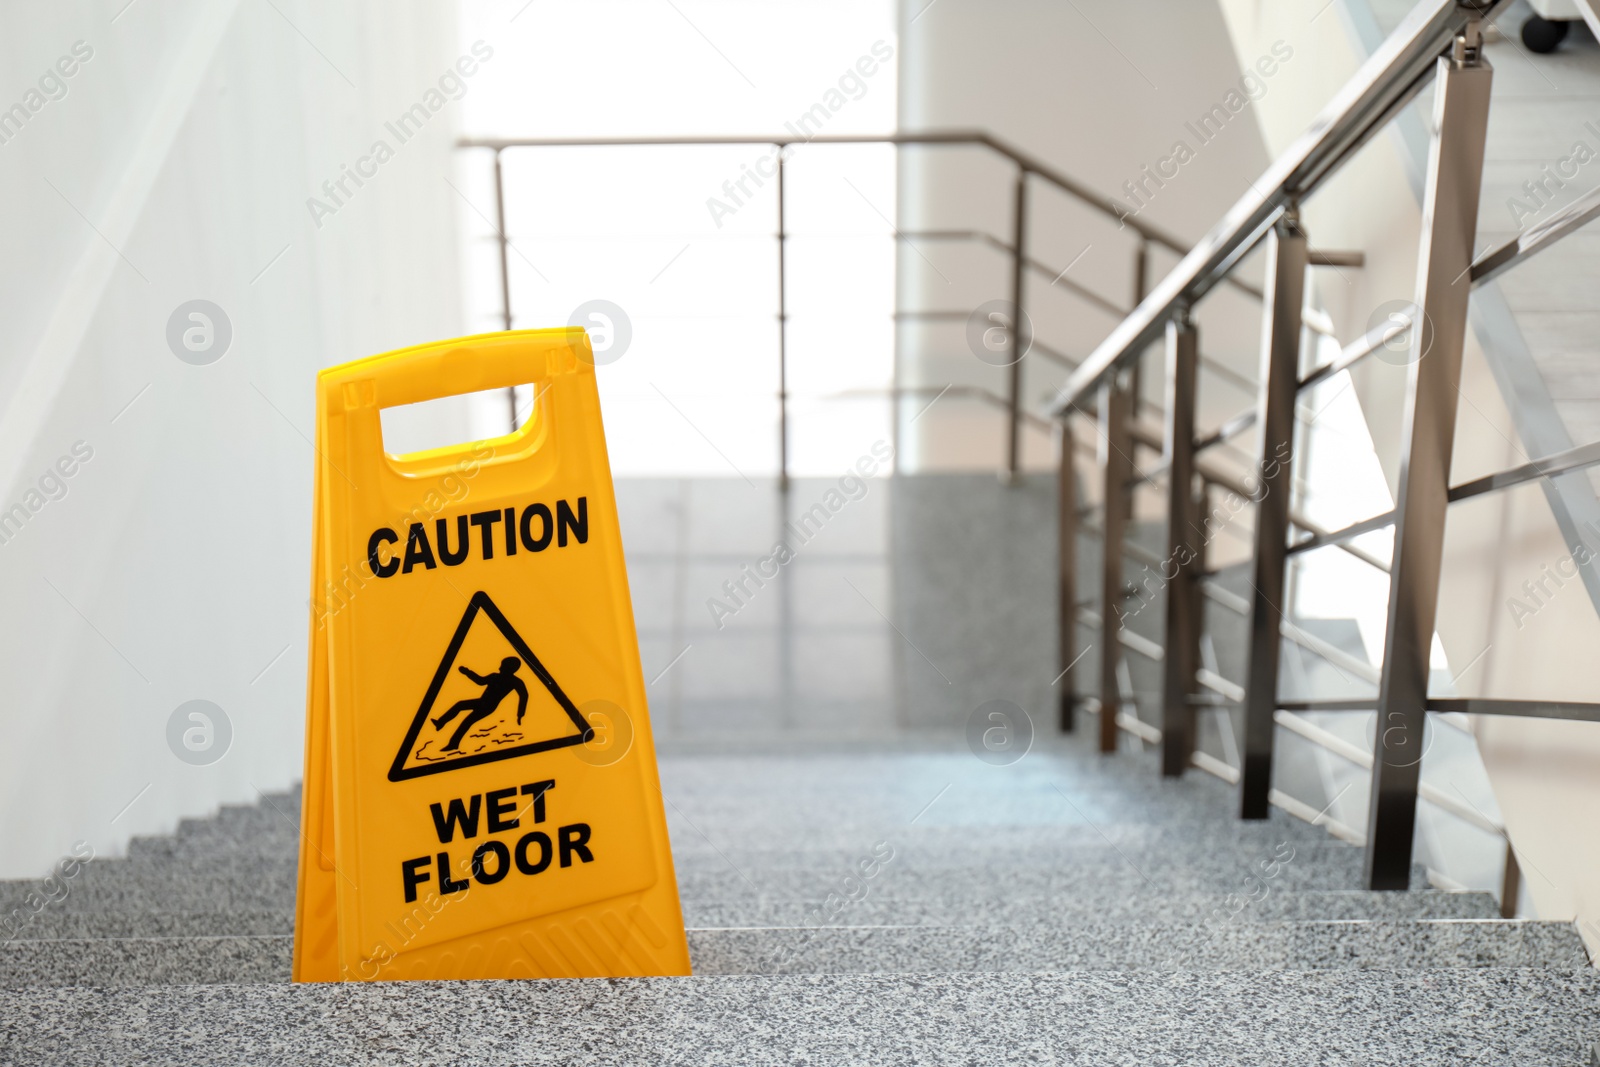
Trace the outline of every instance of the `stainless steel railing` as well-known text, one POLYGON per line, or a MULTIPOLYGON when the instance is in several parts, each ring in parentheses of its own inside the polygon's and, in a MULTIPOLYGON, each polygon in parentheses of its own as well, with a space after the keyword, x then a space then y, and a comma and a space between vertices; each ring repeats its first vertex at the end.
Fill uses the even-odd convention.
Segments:
MULTIPOLYGON (((976 230, 895 232, 897 240, 964 241, 988 246, 1010 256, 1013 304, 1023 309, 1027 275, 1061 276, 1031 253, 1028 220, 1030 183, 1043 182, 1134 231, 1131 308, 1068 280, 1067 286, 1095 307, 1125 317, 1081 363, 1035 340, 1033 352, 1073 371, 1050 414, 1061 423, 1060 497, 1062 726, 1071 729, 1077 705, 1099 711, 1101 747, 1112 750, 1119 730, 1134 730, 1162 746, 1165 773, 1177 774, 1192 763, 1239 782, 1244 817, 1263 817, 1270 802, 1293 808, 1299 803, 1270 787, 1274 739, 1278 725, 1350 757, 1355 749, 1300 716, 1302 712, 1378 709, 1390 728, 1359 763, 1372 768, 1372 801, 1366 833, 1369 886, 1398 887, 1409 873, 1413 816, 1418 796, 1454 809, 1420 782, 1412 756, 1430 712, 1455 725, 1466 713, 1600 719, 1596 706, 1527 701, 1430 700, 1426 694, 1427 645, 1431 640, 1444 510, 1453 501, 1600 462, 1600 444, 1583 446, 1453 488, 1446 481, 1455 410, 1443 387, 1459 372, 1467 287, 1447 285, 1469 274, 1475 285, 1519 264, 1600 215, 1600 194, 1593 194, 1539 227, 1475 260, 1471 254, 1490 74, 1480 55, 1479 28, 1505 0, 1425 0, 1301 137, 1193 251, 1040 161, 985 133, 957 131, 893 136, 467 140, 462 147, 494 153, 504 321, 512 321, 500 159, 504 151, 574 146, 868 144, 978 147, 1002 156, 1015 166, 1011 239, 976 230), (1340 530, 1324 530, 1289 507, 1296 397, 1397 339, 1381 328, 1347 345, 1338 357, 1301 375, 1298 364, 1301 331, 1332 332, 1302 301, 1306 267, 1357 264, 1350 254, 1312 250, 1299 223, 1298 206, 1431 82, 1439 100, 1415 320, 1429 325, 1432 355, 1407 388, 1412 427, 1396 509, 1340 530), (1377 700, 1292 702, 1277 699, 1278 645, 1284 637, 1329 656, 1337 653, 1284 619, 1284 574, 1289 556, 1329 544, 1391 573, 1390 634, 1381 669, 1360 664, 1380 689, 1377 700), (1191 311, 1222 284, 1261 299, 1268 326, 1257 404, 1197 441, 1193 424, 1196 372, 1205 365, 1191 311), (1122 567, 1131 487, 1165 478, 1169 503, 1168 563, 1182 550, 1188 558, 1168 587, 1169 610, 1162 644, 1112 628, 1124 590, 1122 567), (1205 568, 1204 547, 1184 540, 1204 493, 1213 486, 1259 498, 1251 564, 1254 594, 1246 601, 1217 586, 1205 568), (1105 505, 1099 614, 1077 598, 1073 580, 1078 530, 1076 453, 1093 454, 1105 505), (1246 684, 1233 683, 1200 666, 1201 597, 1251 619, 1246 684), (1123 710, 1117 682, 1123 646, 1162 663, 1162 727, 1148 727, 1123 710), (1245 730, 1237 768, 1195 751, 1194 714, 1221 701, 1243 705, 1245 730), (1265 456, 1287 455, 1271 476, 1248 483, 1199 456, 1255 428, 1265 456), (1148 404, 1130 380, 1143 353, 1165 335, 1168 397, 1156 432, 1137 417, 1148 404), (1073 697, 1074 627, 1080 618, 1101 629, 1099 695, 1073 697), (1389 565, 1350 543, 1358 534, 1397 524, 1395 557, 1389 565), (1265 292, 1233 276, 1245 255, 1264 246, 1268 265, 1265 292), (1177 268, 1147 293, 1151 246, 1184 255, 1177 268), (1160 449, 1162 462, 1139 472, 1131 460, 1135 447, 1160 449), (1071 431, 1078 418, 1096 419, 1098 441, 1088 445, 1071 431), (1404 743, 1391 750, 1381 740, 1399 735, 1404 743)), ((1049 426, 1022 405, 1021 362, 1012 361, 1004 395, 978 386, 884 391, 894 397, 959 393, 1001 408, 1008 422, 1004 475, 1019 471, 1021 430, 1049 426)), ((780 475, 788 479, 788 411, 785 195, 779 163, 776 220, 780 475)), ((899 320, 965 319, 967 310, 896 310, 899 320)))
MULTIPOLYGON (((1600 721, 1600 704, 1517 700, 1439 699, 1428 695, 1429 653, 1435 626, 1446 509, 1456 501, 1600 463, 1600 443, 1585 445, 1457 486, 1448 483, 1470 289, 1529 259, 1600 215, 1600 193, 1590 194, 1544 224, 1479 257, 1473 257, 1492 73, 1482 54, 1481 28, 1505 0, 1424 0, 1293 145, 1214 228, 1072 374, 1052 412, 1061 422, 1060 484, 1062 727, 1071 730, 1079 703, 1098 711, 1101 748, 1114 752, 1119 728, 1130 728, 1117 679, 1124 646, 1160 660, 1162 673, 1161 726, 1139 730, 1162 746, 1163 774, 1178 775, 1196 761, 1195 719, 1202 687, 1243 707, 1244 736, 1237 769, 1241 818, 1263 819, 1275 798, 1271 783, 1276 730, 1281 725, 1325 745, 1299 713, 1376 710, 1380 723, 1370 755, 1357 761, 1372 768, 1364 879, 1371 889, 1407 887, 1418 797, 1434 799, 1419 777, 1426 716, 1467 713, 1600 721), (1299 370, 1305 275, 1314 262, 1297 208, 1430 83, 1435 103, 1415 303, 1405 341, 1411 348, 1398 493, 1393 511, 1334 531, 1319 530, 1289 508, 1298 395, 1361 361, 1395 336, 1375 330, 1303 377, 1299 370), (1285 578, 1289 555, 1335 544, 1390 572, 1387 633, 1376 699, 1289 702, 1278 696, 1280 642, 1294 629, 1286 617, 1285 578), (1251 622, 1245 684, 1236 686, 1200 668, 1201 596, 1216 598, 1197 531, 1207 485, 1224 479, 1197 462, 1200 451, 1256 429, 1261 456, 1251 485, 1234 485, 1256 501, 1249 599, 1236 606, 1251 622), (1199 341, 1192 311, 1253 250, 1266 253, 1262 369, 1256 405, 1197 441, 1194 420, 1199 341), (1134 444, 1160 447, 1167 492, 1166 616, 1164 642, 1130 642, 1118 623, 1134 444), (1102 505, 1098 696, 1077 695, 1071 684, 1076 624, 1085 608, 1074 587, 1078 510, 1075 423, 1094 418, 1102 505), (1167 389, 1159 438, 1138 423, 1129 380, 1144 352, 1165 337, 1167 389), (1396 543, 1388 566, 1348 545, 1353 537, 1393 525, 1396 543)), ((1514 884, 1515 862, 1508 852, 1506 885, 1514 884)))
MULTIPOLYGON (((1010 257, 1010 301, 1020 317, 1025 313, 1028 274, 1045 277, 1110 315, 1128 315, 1145 296, 1151 247, 1182 255, 1189 249, 1170 233, 1139 218, 1045 162, 983 131, 937 131, 894 135, 671 137, 616 138, 466 138, 458 142, 458 148, 492 152, 496 215, 492 225, 498 245, 499 284, 503 327, 510 330, 514 315, 507 259, 510 243, 505 224, 505 183, 500 159, 508 151, 579 147, 588 148, 668 146, 771 146, 779 149, 775 178, 775 248, 778 265, 776 303, 779 337, 776 356, 780 486, 787 486, 789 471, 789 407, 787 243, 784 149, 796 144, 976 147, 998 155, 1015 166, 1010 240, 975 229, 894 231, 895 240, 961 241, 985 245, 1010 257), (1077 282, 1030 252, 1029 225, 1030 183, 1036 179, 1134 233, 1131 303, 1122 305, 1077 282)), ((1007 422, 1002 476, 1009 481, 1016 479, 1021 465, 1021 432, 1031 424, 1048 431, 1049 425, 1026 413, 1022 400, 1023 364, 1020 356, 1009 363, 1002 402, 1007 422)), ((966 320, 972 309, 895 310, 897 321, 966 320)), ((1069 369, 1078 362, 1034 338, 1029 351, 1069 369)), ((1259 300, 1261 291, 1243 280, 1227 279, 1226 284, 1259 300)), ((986 400, 1000 395, 977 387, 962 387, 962 393, 986 400)), ((908 395, 897 380, 889 395, 908 395)), ((510 402, 513 428, 518 417, 514 398, 510 402)), ((1012 329, 1009 342, 1016 346, 1021 331, 1012 329)), ((896 404, 895 439, 900 437, 899 410, 896 404)))

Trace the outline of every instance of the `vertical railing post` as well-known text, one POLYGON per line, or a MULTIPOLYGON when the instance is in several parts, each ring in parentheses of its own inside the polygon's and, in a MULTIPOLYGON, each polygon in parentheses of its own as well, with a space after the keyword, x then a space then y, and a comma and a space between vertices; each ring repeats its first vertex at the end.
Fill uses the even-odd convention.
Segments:
POLYGON ((1074 431, 1071 411, 1059 420, 1058 519, 1058 648, 1060 672, 1055 684, 1060 687, 1059 706, 1059 729, 1064 732, 1072 732, 1075 725, 1075 700, 1071 668, 1073 664, 1078 612, 1076 600, 1076 562, 1078 507, 1074 463, 1074 431))
MULTIPOLYGON (((1136 248, 1134 259, 1131 291, 1132 307, 1136 309, 1141 304, 1148 292, 1149 260, 1149 239, 1141 236, 1136 248)), ((1137 419, 1141 407, 1143 370, 1143 351, 1133 360, 1129 376, 1129 388, 1132 395, 1132 412, 1137 419)), ((1128 498, 1131 504, 1132 496, 1128 498)))
MULTIPOLYGON (((890 238, 893 250, 893 288, 891 321, 893 332, 892 360, 890 392, 891 438, 892 453, 890 464, 890 476, 897 476, 901 471, 905 421, 902 401, 904 346, 902 319, 901 315, 904 291, 903 272, 900 265, 901 253, 900 233, 894 232, 890 238)), ((896 146, 896 173, 900 173, 899 168, 900 152, 896 146)))
POLYGON ((1199 660, 1200 635, 1198 626, 1196 564, 1200 534, 1196 520, 1195 463, 1194 453, 1198 351, 1197 330, 1185 309, 1168 322, 1166 333, 1166 396, 1164 426, 1164 447, 1168 471, 1168 537, 1162 577, 1167 580, 1162 669, 1162 775, 1169 777, 1181 776, 1190 764, 1194 747, 1195 721, 1194 692, 1199 660))
POLYGON ((1474 252, 1492 74, 1481 56, 1480 23, 1473 22, 1437 66, 1432 137, 1425 190, 1417 277, 1416 322, 1411 330, 1384 658, 1380 682, 1364 873, 1368 889, 1408 888, 1425 723, 1431 645, 1434 635, 1460 377, 1471 285, 1467 278, 1474 252))
MULTIPOLYGON (((513 322, 508 269, 508 238, 506 232, 504 194, 501 159, 502 149, 496 148, 493 155, 493 160, 500 288, 501 288, 503 330, 510 332, 513 322)), ((513 432, 517 429, 517 412, 516 391, 514 387, 506 389, 510 427, 513 432)))
POLYGON ((1026 255, 1025 248, 1028 171, 1019 168, 1014 189, 1014 218, 1012 254, 1011 301, 1015 318, 1010 331, 1010 357, 1007 399, 1008 410, 1006 464, 1003 479, 1007 484, 1014 484, 1018 479, 1020 468, 1021 426, 1021 400, 1025 335, 1031 336, 1031 330, 1025 326, 1024 296, 1026 255))
POLYGON ((1266 245, 1266 283, 1257 411, 1260 444, 1252 569, 1240 790, 1240 816, 1251 820, 1268 818, 1277 706, 1282 624, 1286 617, 1285 589, 1293 445, 1308 245, 1295 212, 1290 209, 1275 225, 1266 245))
POLYGON ((1126 584, 1123 563, 1124 542, 1129 515, 1126 503, 1132 469, 1130 420, 1132 413, 1130 392, 1118 381, 1119 371, 1113 371, 1099 391, 1099 464, 1102 483, 1103 519, 1101 594, 1099 750, 1103 753, 1116 752, 1118 736, 1116 718, 1121 704, 1117 676, 1121 658, 1121 604, 1126 584))
POLYGON ((785 492, 789 489, 787 364, 786 353, 787 325, 786 294, 786 242, 787 238, 785 214, 785 146, 779 143, 776 177, 778 272, 777 274, 779 342, 778 346, 779 462, 778 482, 780 490, 785 492))
POLYGON ((1505 919, 1515 919, 1517 915, 1521 881, 1520 866, 1508 836, 1505 845, 1505 850, 1499 911, 1500 916, 1505 919))

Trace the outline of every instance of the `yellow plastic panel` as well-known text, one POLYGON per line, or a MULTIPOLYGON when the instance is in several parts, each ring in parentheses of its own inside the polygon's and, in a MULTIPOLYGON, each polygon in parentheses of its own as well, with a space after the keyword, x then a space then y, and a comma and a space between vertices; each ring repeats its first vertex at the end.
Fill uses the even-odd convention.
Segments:
POLYGON ((298 981, 339 980, 684 975, 689 964, 666 829, 589 342, 581 328, 499 333, 406 349, 323 371, 318 378, 317 464, 307 748, 294 974, 298 981), (537 401, 523 428, 504 437, 397 457, 383 451, 379 408, 531 382, 537 401))

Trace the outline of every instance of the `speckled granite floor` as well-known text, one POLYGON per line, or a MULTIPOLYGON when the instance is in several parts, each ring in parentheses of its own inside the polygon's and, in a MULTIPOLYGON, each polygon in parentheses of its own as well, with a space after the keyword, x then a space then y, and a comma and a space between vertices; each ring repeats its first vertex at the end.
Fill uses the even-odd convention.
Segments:
MULTIPOLYGON (((765 534, 685 564, 660 543, 682 498, 628 520, 648 675, 696 643, 651 699, 670 831, 695 978, 301 987, 288 983, 300 810, 296 791, 182 823, 171 836, 134 840, 125 859, 97 858, 0 947, 0 1064, 95 1064, 1054 1064, 1581 1065, 1600 1030, 1600 983, 1570 925, 1501 921, 1490 895, 1430 890, 1418 871, 1410 892, 1361 892, 1359 850, 1277 810, 1263 823, 1240 823, 1232 789, 1203 774, 1163 782, 1150 751, 1100 757, 1081 741, 1039 732, 1023 759, 1002 767, 982 761, 958 728, 972 708, 997 695, 1031 707, 1050 702, 1050 673, 1024 671, 1050 661, 1050 593, 1029 568, 1048 547, 1050 497, 1034 484, 1005 495, 975 478, 946 518, 986 532, 998 507, 1024 550, 984 560, 969 576, 929 555, 915 572, 905 638, 956 672, 947 686, 925 662, 884 652, 902 637, 856 601, 827 593, 845 579, 876 596, 891 578, 882 557, 928 509, 914 499, 893 526, 888 496, 840 519, 838 544, 794 565, 788 591, 777 590, 714 639, 696 619, 702 598, 765 534), (868 853, 889 857, 863 891, 825 918, 819 905, 868 853), (877 657, 869 663, 840 652, 839 633, 877 657), (1027 591, 1009 601, 976 595, 992 585, 1027 591), (936 612, 935 595, 964 605, 960 617, 936 612), (804 624, 782 622, 785 596, 804 624)), ((0 914, 8 914, 32 883, 0 883, 0 914)), ((698 503, 742 508, 738 495, 698 503)))
MULTIPOLYGON (((1410 922, 1365 921, 1273 923, 1117 924, 1098 926, 918 926, 690 929, 689 944, 696 975, 1007 973, 1082 971, 1235 971, 1390 970, 1511 967, 1586 970, 1590 966, 1577 933, 1567 924, 1486 920, 1410 922)), ((19 940, 0 945, 0 988, 288 983, 292 936, 189 936, 19 940)))
MULTIPOLYGON (((290 793, 186 823, 171 837, 136 841, 127 860, 94 860, 68 892, 0 947, 0 1063, 549 1063, 1071 1063, 1579 1064, 1600 1028, 1600 983, 1570 925, 1497 920, 1491 897, 1423 889, 1378 895, 1357 890, 1360 851, 1281 813, 1256 826, 1231 819, 1231 791, 1208 777, 1161 784, 1145 754, 1105 761, 1069 741, 1044 740, 1018 767, 992 768, 973 760, 959 741, 916 742, 844 753, 829 745, 662 755, 662 771, 696 979, 588 982, 411 984, 369 990, 289 985, 298 796, 290 793), (894 851, 868 894, 818 926, 817 900, 860 853, 883 841, 894 851)), ((0 899, 14 899, 24 885, 4 884, 0 899)))
POLYGON ((1600 982, 1592 972, 1499 969, 1440 971, 1307 973, 810 976, 333 986, 181 986, 162 989, 38 989, 5 994, 0 1021, 0 1062, 102 1064, 636 1064, 982 1064, 1211 1065, 1270 1064, 1540 1067, 1583 1064, 1594 1025, 1600 982))

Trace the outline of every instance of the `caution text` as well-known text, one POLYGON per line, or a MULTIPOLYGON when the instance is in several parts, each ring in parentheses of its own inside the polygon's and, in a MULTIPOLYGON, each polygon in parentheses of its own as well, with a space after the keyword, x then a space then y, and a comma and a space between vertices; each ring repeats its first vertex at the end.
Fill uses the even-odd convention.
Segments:
POLYGON ((375 577, 386 578, 420 569, 430 570, 442 564, 447 567, 459 566, 470 558, 489 560, 516 556, 520 550, 537 554, 553 545, 565 548, 571 543, 586 544, 589 536, 587 497, 579 497, 575 507, 567 500, 557 500, 554 509, 542 503, 493 509, 438 518, 431 524, 415 521, 408 526, 402 550, 400 532, 388 526, 373 530, 367 541, 368 563, 375 577))

